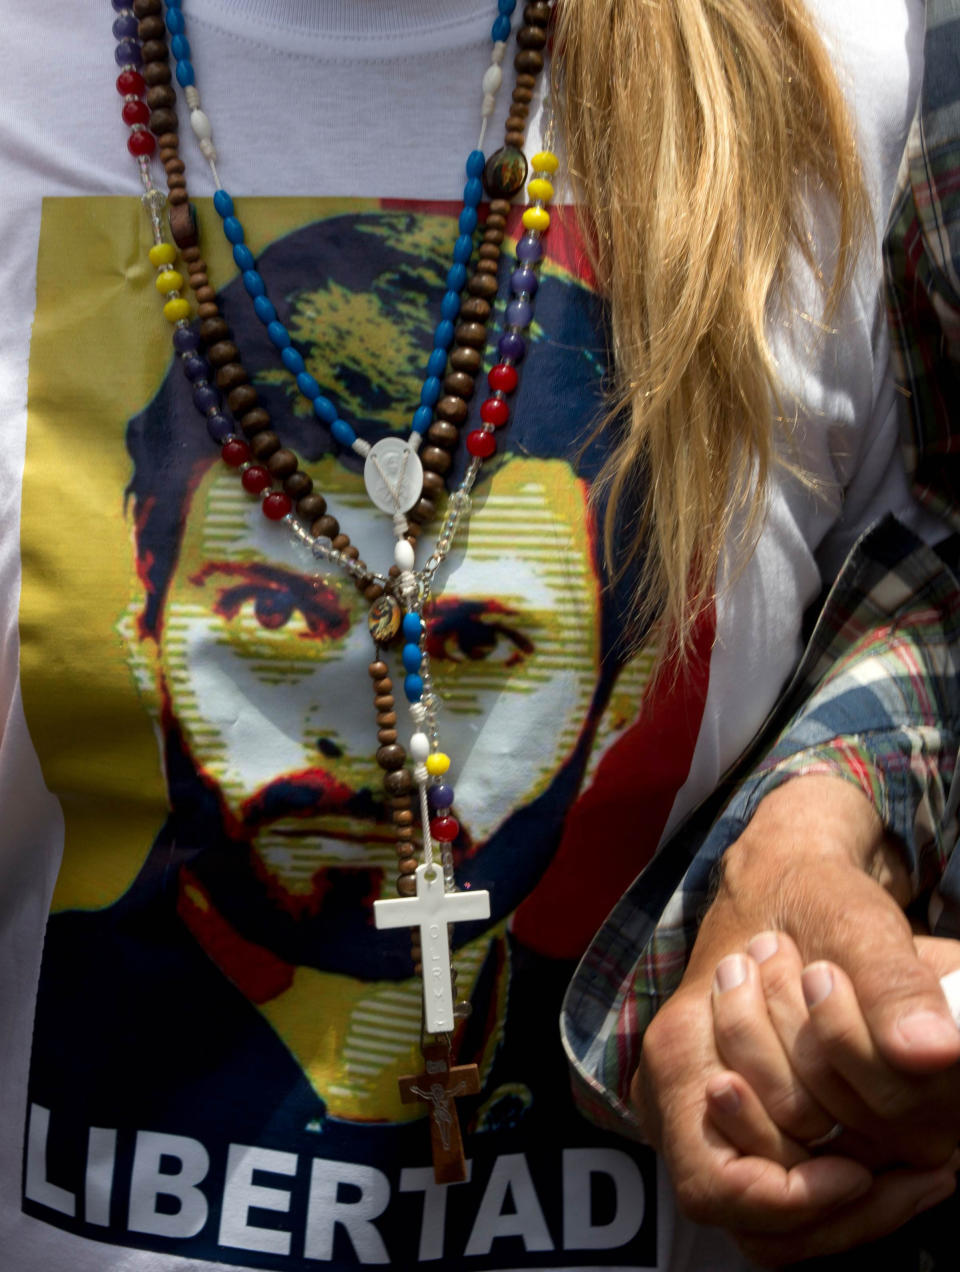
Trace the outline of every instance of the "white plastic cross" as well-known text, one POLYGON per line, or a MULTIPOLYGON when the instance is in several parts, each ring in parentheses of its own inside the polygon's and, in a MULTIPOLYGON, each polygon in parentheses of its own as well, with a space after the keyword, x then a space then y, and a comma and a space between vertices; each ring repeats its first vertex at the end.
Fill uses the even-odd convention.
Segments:
POLYGON ((421 937, 426 1031, 432 1033, 451 1032, 454 1026, 453 1001, 450 968, 450 954, 447 924, 457 921, 489 918, 490 900, 488 891, 445 892, 442 869, 434 865, 421 864, 416 871, 416 897, 378 900, 374 904, 375 925, 379 929, 419 926, 421 937))

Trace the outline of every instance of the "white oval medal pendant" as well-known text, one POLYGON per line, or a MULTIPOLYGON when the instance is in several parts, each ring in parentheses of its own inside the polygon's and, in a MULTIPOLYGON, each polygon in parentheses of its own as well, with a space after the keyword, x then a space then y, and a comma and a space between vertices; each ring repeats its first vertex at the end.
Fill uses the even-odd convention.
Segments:
POLYGON ((364 467, 364 479, 369 498, 380 510, 392 514, 407 512, 416 504, 421 495, 423 483, 423 469, 417 454, 409 443, 397 437, 386 437, 373 445, 367 455, 364 467))

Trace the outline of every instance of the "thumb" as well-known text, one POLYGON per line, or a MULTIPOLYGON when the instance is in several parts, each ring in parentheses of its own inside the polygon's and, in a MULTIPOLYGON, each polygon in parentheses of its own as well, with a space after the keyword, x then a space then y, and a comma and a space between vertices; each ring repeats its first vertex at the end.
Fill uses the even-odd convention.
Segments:
POLYGON ((905 916, 888 892, 865 873, 845 877, 843 892, 832 896, 842 896, 843 917, 836 924, 828 956, 848 973, 877 1049, 893 1067, 912 1073, 933 1073, 951 1066, 960 1060, 960 1032, 937 980, 943 972, 960 967, 960 943, 940 941, 936 949, 921 941, 922 957, 905 916), (944 947, 952 945, 955 955, 944 947))

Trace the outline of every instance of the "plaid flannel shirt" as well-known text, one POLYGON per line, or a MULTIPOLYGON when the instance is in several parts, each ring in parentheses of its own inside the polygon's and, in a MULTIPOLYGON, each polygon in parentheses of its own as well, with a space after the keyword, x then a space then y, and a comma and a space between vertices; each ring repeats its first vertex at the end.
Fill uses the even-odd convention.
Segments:
MULTIPOLYGON (((661 850, 611 913, 586 954, 567 992, 561 1024, 578 1102, 591 1119, 625 1134, 639 1133, 626 1100, 646 1025, 682 978, 722 853, 742 832, 761 799, 783 781, 800 774, 829 773, 854 783, 870 798, 886 826, 904 845, 916 896, 931 893, 930 914, 939 931, 960 937, 960 856, 949 856, 956 838, 960 783, 949 793, 960 733, 960 589, 944 557, 922 543, 891 517, 863 535, 831 590, 790 687, 736 771, 661 850)), ((959 401, 956 359, 960 359, 960 0, 928 0, 924 76, 918 113, 909 138, 884 248, 895 368, 904 394, 903 447, 916 495, 960 527, 960 429, 951 431, 951 412, 959 401)))

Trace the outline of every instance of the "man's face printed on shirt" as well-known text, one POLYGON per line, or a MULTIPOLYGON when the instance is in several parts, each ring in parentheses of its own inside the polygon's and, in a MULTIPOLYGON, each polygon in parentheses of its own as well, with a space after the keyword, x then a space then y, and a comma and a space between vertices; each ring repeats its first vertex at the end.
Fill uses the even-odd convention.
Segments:
MULTIPOLYGON (((197 771, 217 791, 230 837, 249 842, 269 896, 292 913, 316 911, 330 868, 380 869, 389 896, 396 867, 395 839, 383 807, 372 684, 366 670, 375 653, 366 622, 369 606, 345 574, 316 565, 284 526, 268 523, 232 472, 219 464, 209 470, 192 497, 181 550, 163 612, 160 664, 169 702, 197 771)), ((475 515, 440 576, 438 593, 427 611, 427 643, 440 704, 440 742, 452 759, 450 775, 461 832, 455 852, 471 858, 515 810, 542 793, 573 748, 596 681, 597 590, 584 529, 585 491, 564 462, 510 458, 476 500, 475 515)), ((388 518, 370 508, 361 479, 330 457, 310 469, 318 488, 369 564, 391 561, 392 527, 388 518)), ((390 655, 401 742, 412 732, 397 662, 390 655)))

